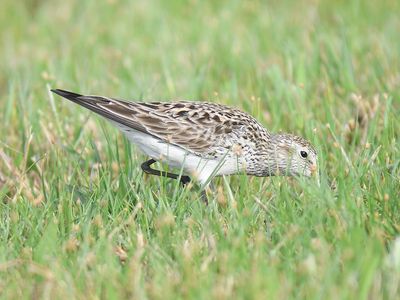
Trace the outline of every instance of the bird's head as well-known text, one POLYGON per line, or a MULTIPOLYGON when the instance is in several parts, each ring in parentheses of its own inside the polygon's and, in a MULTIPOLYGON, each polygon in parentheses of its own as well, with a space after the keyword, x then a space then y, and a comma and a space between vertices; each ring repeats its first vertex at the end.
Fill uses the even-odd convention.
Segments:
POLYGON ((277 134, 272 137, 272 142, 269 151, 269 159, 271 168, 270 173, 272 175, 285 175, 296 176, 301 175, 309 177, 313 175, 317 174, 317 154, 314 147, 306 140, 301 137, 289 134, 277 134))

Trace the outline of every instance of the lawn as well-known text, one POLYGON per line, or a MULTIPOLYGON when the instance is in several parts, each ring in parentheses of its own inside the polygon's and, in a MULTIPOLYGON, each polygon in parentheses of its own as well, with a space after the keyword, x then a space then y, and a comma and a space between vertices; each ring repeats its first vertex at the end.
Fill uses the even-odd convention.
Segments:
POLYGON ((400 296, 400 1, 317 1, 199 1, 121 1, 1 0, 0 9, 0 297, 7 299, 211 299, 394 299, 400 296), (217 178, 208 207, 201 202, 199 189, 195 184, 183 189, 174 180, 144 176, 139 166, 146 158, 111 125, 88 111, 49 93, 50 88, 61 88, 87 94, 97 94, 132 100, 206 100, 238 107, 254 116, 270 130, 295 133, 309 139, 318 150, 321 184, 302 178, 259 178, 242 175, 217 178))

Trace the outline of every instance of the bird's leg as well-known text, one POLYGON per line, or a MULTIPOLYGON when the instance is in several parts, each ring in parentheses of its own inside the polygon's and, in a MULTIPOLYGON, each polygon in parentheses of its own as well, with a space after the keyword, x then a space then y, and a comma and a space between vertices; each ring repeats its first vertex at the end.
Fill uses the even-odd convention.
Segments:
POLYGON ((214 191, 212 190, 215 190, 214 186, 211 181, 204 186, 202 186, 201 190, 201 194, 200 199, 204 202, 207 207, 209 202, 208 200, 207 191, 211 192, 210 193, 214 191))
MULTIPOLYGON (((183 186, 184 185, 188 184, 191 180, 189 176, 184 175, 180 176, 176 174, 168 172, 156 170, 151 168, 151 165, 157 161, 153 159, 150 159, 150 160, 143 162, 141 165, 142 170, 147 174, 159 176, 166 177, 174 179, 178 179, 180 177, 180 182, 183 186)), ((208 188, 208 184, 206 188, 202 189, 201 194, 201 199, 207 206, 208 204, 208 199, 206 191, 209 187, 208 188)))
POLYGON ((141 167, 144 172, 148 174, 153 175, 171 178, 174 179, 179 179, 180 177, 180 183, 183 185, 185 185, 191 181, 190 177, 185 175, 180 176, 179 174, 176 174, 168 172, 156 170, 151 168, 150 166, 157 161, 153 159, 151 159, 141 164, 141 167))
POLYGON ((207 194, 205 189, 204 188, 201 192, 201 197, 200 197, 203 202, 204 202, 207 207, 208 205, 208 199, 207 194))

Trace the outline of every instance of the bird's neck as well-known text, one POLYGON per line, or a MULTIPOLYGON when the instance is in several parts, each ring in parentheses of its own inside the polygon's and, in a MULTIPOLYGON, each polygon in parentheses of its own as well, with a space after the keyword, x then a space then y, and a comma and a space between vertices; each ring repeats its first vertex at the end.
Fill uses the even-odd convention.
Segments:
POLYGON ((260 160, 260 168, 263 174, 260 176, 271 176, 286 175, 288 166, 288 161, 290 154, 290 147, 288 141, 288 136, 285 134, 275 134, 271 136, 269 143, 266 144, 265 148, 262 152, 263 159, 260 160))

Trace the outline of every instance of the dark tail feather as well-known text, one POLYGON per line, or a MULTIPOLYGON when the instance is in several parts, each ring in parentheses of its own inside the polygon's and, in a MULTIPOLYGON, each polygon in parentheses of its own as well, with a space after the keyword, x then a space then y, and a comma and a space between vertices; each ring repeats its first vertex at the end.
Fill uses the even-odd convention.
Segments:
POLYGON ((72 92, 60 89, 52 89, 51 91, 58 95, 71 101, 84 107, 101 115, 105 117, 110 118, 109 113, 108 111, 98 105, 100 103, 109 102, 104 97, 94 96, 87 96, 72 92))
POLYGON ((51 89, 52 92, 67 99, 72 100, 77 100, 75 99, 82 96, 82 95, 68 91, 60 89, 51 89))
MULTIPOLYGON (((142 132, 148 133, 146 129, 139 123, 129 117, 129 103, 125 101, 112 99, 107 98, 99 96, 87 96, 63 90, 59 89, 52 89, 51 91, 60 96, 67 99, 88 109, 110 120, 123 125, 142 132), (125 117, 120 115, 124 114, 125 110, 128 110, 125 117)), ((130 113, 134 114, 134 110, 132 108, 130 113)))
POLYGON ((98 102, 101 102, 100 103, 105 100, 101 97, 93 96, 86 96, 72 92, 60 89, 52 89, 51 91, 56 94, 71 101, 84 107, 97 113, 106 117, 105 113, 104 108, 98 107, 98 102))

